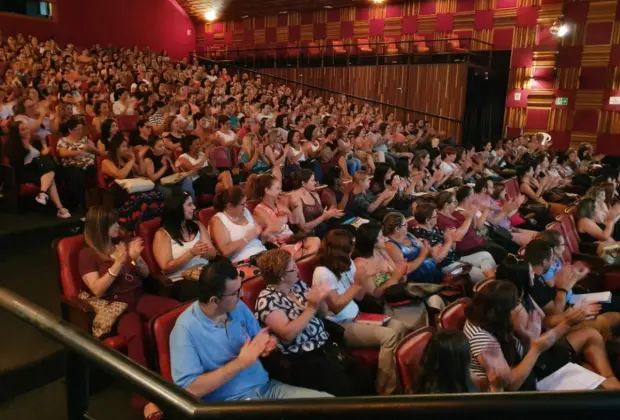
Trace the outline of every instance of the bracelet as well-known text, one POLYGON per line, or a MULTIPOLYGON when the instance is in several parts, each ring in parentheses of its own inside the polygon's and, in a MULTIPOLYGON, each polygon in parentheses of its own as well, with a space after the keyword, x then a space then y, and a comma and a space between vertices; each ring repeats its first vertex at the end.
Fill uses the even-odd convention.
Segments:
POLYGON ((119 276, 118 275, 118 273, 114 274, 111 270, 112 269, 108 269, 107 272, 110 276, 115 277, 119 276))
POLYGON ((564 288, 560 288, 556 287, 556 290, 561 291, 562 291, 566 294, 567 294, 568 296, 569 292, 568 290, 564 288))
POLYGON ((248 241, 245 236, 242 238, 247 245, 248 241))

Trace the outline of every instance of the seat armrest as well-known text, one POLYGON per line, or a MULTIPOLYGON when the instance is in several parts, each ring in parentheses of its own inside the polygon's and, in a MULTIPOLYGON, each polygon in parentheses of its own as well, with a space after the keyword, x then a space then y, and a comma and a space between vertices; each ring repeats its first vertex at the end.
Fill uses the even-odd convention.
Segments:
POLYGON ((149 276, 145 280, 145 289, 157 295, 161 296, 170 297, 172 290, 171 285, 172 287, 173 283, 171 279, 166 275, 162 272, 156 272, 152 273, 149 273, 149 276))
POLYGON ((62 316, 65 321, 67 321, 78 328, 90 334, 92 328, 92 324, 95 316, 95 312, 92 306, 87 302, 78 298, 77 296, 69 297, 61 296, 61 302, 62 316))

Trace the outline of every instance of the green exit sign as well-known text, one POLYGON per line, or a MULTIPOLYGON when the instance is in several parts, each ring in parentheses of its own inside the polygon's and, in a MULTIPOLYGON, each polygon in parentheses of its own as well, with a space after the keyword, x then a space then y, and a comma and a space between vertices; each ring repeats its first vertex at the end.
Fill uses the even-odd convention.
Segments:
POLYGON ((560 106, 567 106, 568 104, 568 97, 557 97, 555 100, 555 105, 560 106))

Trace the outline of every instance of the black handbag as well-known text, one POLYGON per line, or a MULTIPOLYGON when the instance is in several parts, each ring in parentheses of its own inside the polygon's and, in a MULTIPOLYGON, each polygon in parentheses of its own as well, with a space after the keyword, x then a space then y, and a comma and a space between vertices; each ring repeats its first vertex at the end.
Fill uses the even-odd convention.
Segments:
POLYGON ((406 301, 413 301, 424 302, 426 298, 439 293, 443 290, 445 286, 441 284, 427 283, 402 283, 404 284, 399 284, 388 287, 385 291, 384 296, 385 301, 389 303, 398 303, 406 301))

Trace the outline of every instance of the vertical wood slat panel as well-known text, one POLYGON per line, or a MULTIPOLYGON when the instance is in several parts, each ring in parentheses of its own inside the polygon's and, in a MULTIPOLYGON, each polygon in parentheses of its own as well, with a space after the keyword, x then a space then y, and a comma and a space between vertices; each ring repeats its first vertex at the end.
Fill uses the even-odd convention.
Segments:
MULTIPOLYGON (((467 64, 429 64, 427 65, 408 66, 402 65, 384 66, 327 67, 323 68, 283 68, 261 69, 263 73, 336 91, 380 101, 392 105, 406 107, 451 118, 463 120, 464 115, 467 75, 467 64)), ((426 117, 422 114, 408 115, 398 111, 396 116, 402 120, 411 120, 422 118, 430 120, 433 126, 461 140, 461 124, 437 118, 426 117)))

